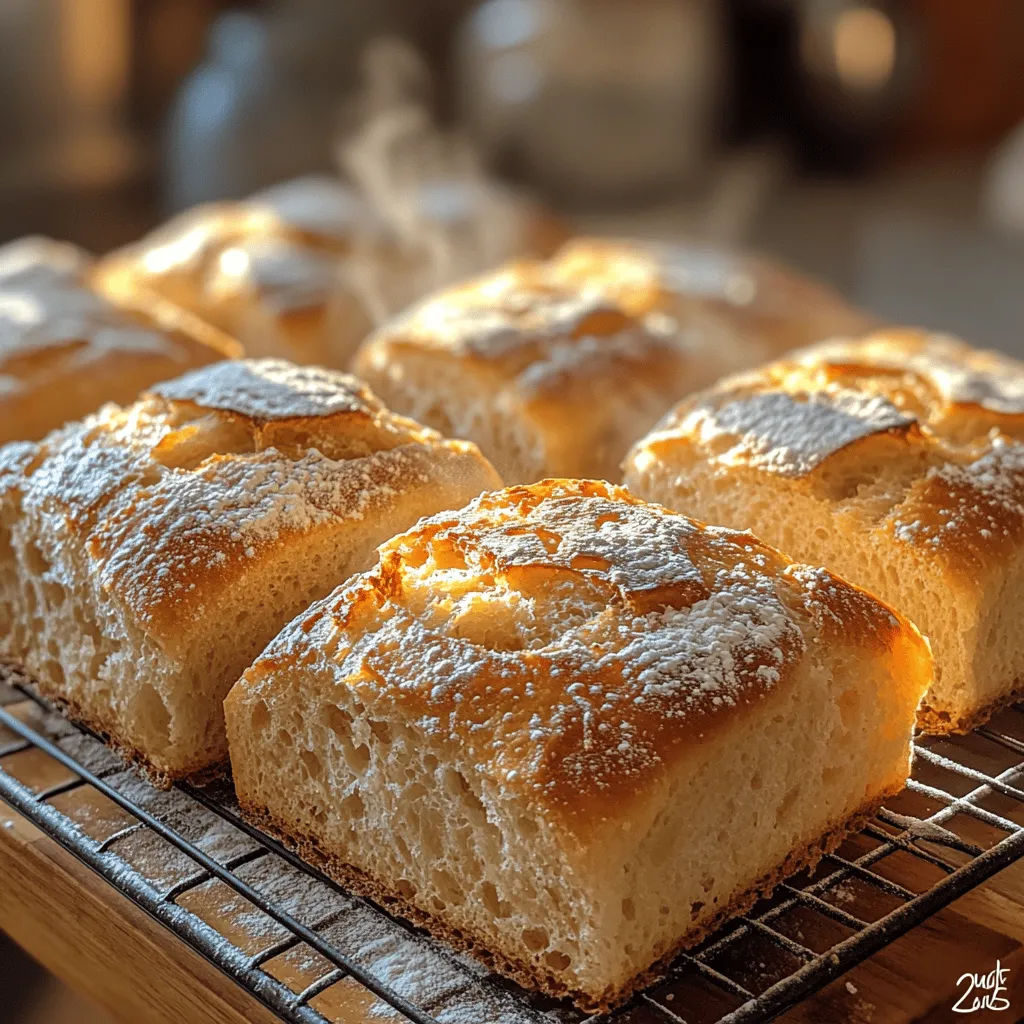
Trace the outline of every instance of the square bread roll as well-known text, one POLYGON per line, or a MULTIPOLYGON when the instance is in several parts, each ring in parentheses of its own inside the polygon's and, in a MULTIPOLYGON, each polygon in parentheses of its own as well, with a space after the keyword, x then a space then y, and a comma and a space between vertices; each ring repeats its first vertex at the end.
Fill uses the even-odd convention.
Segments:
POLYGON ((74 246, 39 237, 28 237, 0 247, 0 443, 16 440, 36 440, 67 421, 81 418, 107 401, 130 403, 147 386, 225 357, 239 355, 238 347, 217 331, 159 303, 117 308, 91 288, 91 257, 74 246))
POLYGON ((915 331, 885 330, 858 340, 838 340, 813 347, 748 375, 737 376, 683 402, 632 451, 625 465, 626 481, 636 493, 714 523, 749 529, 804 561, 821 564, 888 601, 916 623, 930 639, 936 662, 936 681, 920 708, 920 726, 931 732, 965 732, 1024 694, 1024 638, 1016 618, 1024 599, 1024 364, 950 339, 915 331))
POLYGON ((243 201, 205 204, 179 215, 137 243, 111 253, 98 264, 98 280, 116 301, 137 294, 156 294, 223 330, 241 343, 249 357, 277 356, 300 363, 342 367, 371 326, 370 313, 356 287, 345 275, 344 262, 355 236, 371 233, 369 211, 353 190, 330 178, 309 177, 286 183, 243 201))
POLYGON ((406 211, 414 223, 403 225, 414 238, 397 237, 395 230, 356 190, 331 177, 311 176, 282 183, 241 201, 206 204, 177 216, 137 244, 119 250, 99 262, 99 279, 114 298, 155 292, 240 340, 250 357, 276 356, 302 363, 343 368, 376 320, 422 296, 424 273, 444 267, 421 267, 426 249, 458 245, 475 254, 466 233, 480 220, 483 196, 502 207, 504 232, 496 260, 533 252, 536 246, 553 246, 565 236, 549 226, 550 218, 529 204, 499 195, 495 187, 453 181, 435 182, 419 191, 419 210, 406 211))
POLYGON ((450 440, 388 411, 363 383, 345 374, 270 361, 224 361, 159 386, 128 408, 111 405, 35 444, 16 444, 0 449, 0 633, 3 655, 33 676, 40 691, 144 768, 157 784, 214 771, 225 763, 227 752, 221 704, 229 688, 281 627, 350 574, 373 564, 377 545, 430 513, 460 505, 501 481, 473 444, 450 440))
POLYGON ((593 1010, 614 1005, 657 974, 678 949, 689 946, 803 865, 812 864, 906 782, 916 706, 931 679, 930 653, 916 628, 864 592, 822 570, 798 565, 750 535, 703 525, 602 482, 551 480, 483 495, 458 512, 438 514, 382 546, 378 563, 291 623, 235 685, 224 703, 235 784, 244 813, 348 885, 392 905, 436 934, 475 952, 517 980, 593 1010))
POLYGON ((357 353, 353 366, 392 407, 448 434, 476 441, 508 483, 535 481, 546 476, 619 478, 619 464, 632 443, 654 425, 675 400, 730 371, 755 364, 790 348, 841 331, 868 329, 868 320, 827 289, 762 261, 701 248, 582 238, 567 245, 551 262, 522 261, 436 295, 371 335, 357 353))

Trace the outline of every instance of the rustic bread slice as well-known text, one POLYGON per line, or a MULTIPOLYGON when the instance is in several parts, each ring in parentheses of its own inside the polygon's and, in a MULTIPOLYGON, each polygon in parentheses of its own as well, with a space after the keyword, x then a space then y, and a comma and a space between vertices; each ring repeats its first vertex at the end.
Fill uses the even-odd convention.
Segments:
POLYGON ((859 340, 827 342, 745 376, 725 380, 709 391, 685 401, 633 450, 626 463, 626 482, 636 493, 714 523, 749 529, 804 561, 821 564, 882 597, 914 621, 930 639, 936 660, 936 681, 921 707, 920 724, 931 732, 967 731, 999 707, 1024 696, 1024 637, 1017 622, 1024 593, 1024 363, 921 332, 887 330, 859 340))
POLYGON ((377 567, 353 579, 284 629, 230 692, 225 707, 236 791, 247 815, 358 891, 387 900, 434 932, 477 952, 520 981, 595 1009, 616 1003, 658 972, 658 965, 827 849, 906 782, 916 706, 931 678, 930 652, 915 628, 869 595, 822 570, 796 564, 749 534, 709 528, 602 482, 550 481, 482 496, 457 513, 440 513, 382 546, 377 567))
POLYGON ((165 383, 126 409, 113 405, 34 444, 0 449, 0 620, 5 654, 36 678, 40 690, 143 765, 159 783, 219 767, 227 755, 221 704, 230 685, 285 623, 351 573, 372 565, 377 545, 429 513, 459 505, 501 481, 473 445, 448 440, 388 411, 364 384, 347 375, 272 361, 228 361, 165 383))

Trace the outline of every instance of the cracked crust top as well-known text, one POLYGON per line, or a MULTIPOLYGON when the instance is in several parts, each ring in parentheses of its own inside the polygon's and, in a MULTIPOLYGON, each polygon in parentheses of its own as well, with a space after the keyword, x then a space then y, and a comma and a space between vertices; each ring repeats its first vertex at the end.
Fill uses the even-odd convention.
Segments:
POLYGON ((838 339, 814 346, 754 372, 726 379, 714 388, 685 400, 635 447, 627 462, 640 471, 655 459, 670 467, 674 460, 703 459, 722 471, 743 470, 791 477, 794 486, 815 489, 833 501, 871 504, 873 527, 889 533, 896 543, 914 546, 968 573, 999 563, 1024 539, 1024 364, 997 353, 979 351, 951 338, 908 330, 884 330, 859 339, 838 339), (885 477, 885 495, 872 494, 871 484, 885 477), (836 481, 853 481, 851 493, 836 481))
POLYGON ((429 734, 455 737, 467 757, 502 787, 528 798, 537 811, 584 844, 599 822, 615 819, 616 809, 646 798, 689 746, 724 728, 737 715, 752 714, 765 694, 789 684, 809 645, 821 641, 877 650, 907 644, 925 649, 917 631, 874 598, 822 570, 796 565, 749 534, 711 528, 600 482, 551 480, 481 496, 457 513, 439 513, 381 547, 378 567, 354 579, 287 627, 237 685, 252 694, 288 666, 323 666, 303 676, 354 688, 374 714, 407 718, 429 734))
POLYGON ((411 489, 471 488, 469 494, 501 484, 493 470, 472 444, 445 440, 435 432, 389 412, 361 381, 341 373, 266 360, 223 362, 159 386, 127 409, 111 405, 33 445, 11 446, 0 463, 0 481, 8 498, 25 509, 51 515, 85 547, 103 588, 168 649, 188 642, 188 626, 216 612, 218 596, 242 579, 265 556, 290 547, 303 551, 315 534, 376 516, 400 502, 411 489))

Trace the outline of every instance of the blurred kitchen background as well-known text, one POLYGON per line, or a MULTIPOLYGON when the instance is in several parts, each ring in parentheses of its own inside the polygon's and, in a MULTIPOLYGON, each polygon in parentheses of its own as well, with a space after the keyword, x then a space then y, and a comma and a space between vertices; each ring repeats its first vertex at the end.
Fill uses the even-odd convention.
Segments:
POLYGON ((70 239, 98 252, 134 239, 172 212, 203 200, 231 197, 310 171, 337 172, 349 138, 381 107, 423 109, 475 173, 505 177, 552 205, 580 228, 644 235, 700 237, 769 251, 836 284, 853 299, 885 317, 937 327, 1024 354, 1024 4, 1019 0, 434 0, 271 0, 243 3, 214 0, 0 0, 0 240, 35 231, 70 239))
MULTIPOLYGON (((421 161, 423 174, 503 178, 540 199, 581 230, 702 239, 767 251, 835 284, 852 299, 886 318, 944 329, 1024 357, 1024 2, 1018 0, 272 0, 0 0, 0 242, 33 231, 71 240, 99 253, 133 240, 170 214, 198 202, 240 196, 309 171, 352 175, 387 206, 388 161, 421 161)), ((102 1020, 28 965, 0 938, 0 1020, 29 1022, 102 1020)))

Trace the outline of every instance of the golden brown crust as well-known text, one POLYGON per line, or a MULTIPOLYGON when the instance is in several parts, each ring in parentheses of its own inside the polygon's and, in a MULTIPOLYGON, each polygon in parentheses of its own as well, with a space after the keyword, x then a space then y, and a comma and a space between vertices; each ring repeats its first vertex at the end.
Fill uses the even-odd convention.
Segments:
MULTIPOLYGON (((118 296, 163 297, 241 340, 250 356, 282 356, 307 364, 346 366, 355 347, 371 328, 381 306, 400 310, 420 295, 410 291, 424 276, 423 260, 360 195, 337 179, 309 176, 284 183, 240 201, 205 204, 174 218, 146 238, 101 260, 96 273, 102 287, 118 296)), ((451 203, 429 204, 419 211, 425 231, 459 229, 446 223, 453 216, 480 219, 478 194, 510 205, 514 227, 502 241, 509 253, 546 253, 565 236, 557 221, 530 204, 472 184, 451 203)), ((458 191, 458 181, 442 186, 458 191)))
POLYGON ((214 361, 239 354, 237 348, 215 330, 159 303, 115 305, 95 291, 89 258, 72 247, 44 239, 23 239, 0 249, 0 443, 16 439, 38 439, 65 421, 82 417, 106 401, 130 402, 149 384, 214 361))
POLYGON ((445 440, 405 418, 391 414, 361 382, 345 374, 268 360, 222 362, 158 387, 128 410, 111 407, 50 437, 1 476, 5 486, 19 490, 23 507, 57 517, 61 527, 83 544, 104 587, 165 650, 187 649, 191 630, 225 593, 269 558, 291 549, 298 554, 316 538, 381 516, 411 493, 472 494, 501 482, 473 445, 445 440))
MULTIPOLYGON (((466 757, 508 792, 522 795, 546 819, 583 848, 629 802, 643 802, 692 746, 729 727, 736 717, 757 714, 765 697, 790 685, 808 647, 817 640, 877 652, 903 643, 925 649, 917 630, 877 600, 825 571, 796 565, 749 534, 711 528, 602 482, 553 480, 484 495, 457 512, 438 514, 380 547, 380 563, 286 628, 242 679, 234 697, 279 672, 323 656, 335 678, 381 715, 437 725, 434 731, 457 739, 466 757), (409 657, 420 666, 410 679, 409 657)), ((925 683, 910 673, 893 684, 914 691, 906 702, 915 704, 925 683)))
POLYGON ((597 282, 583 283, 558 279, 557 265, 521 259, 471 281, 453 287, 428 300, 377 333, 368 343, 397 351, 407 349, 428 351, 438 357, 452 360, 504 380, 519 380, 528 398, 552 394, 574 377, 613 372, 625 366, 644 374, 689 363, 685 352, 664 329, 659 332, 660 321, 645 322, 652 308, 627 308, 610 289, 597 282))
POLYGON ((724 471, 763 473, 791 478, 794 486, 833 501, 852 497, 830 491, 832 479, 858 478, 858 467, 891 477, 887 507, 876 512, 872 527, 930 559, 939 558, 966 581, 1002 562, 1024 541, 1024 404, 1024 364, 995 353, 977 351, 952 339, 911 330, 884 330, 856 340, 842 339, 817 345, 754 372, 726 379, 713 389, 685 400, 636 446, 626 463, 638 469, 651 459, 671 462, 681 450, 724 471))
POLYGON ((240 809, 252 824, 280 840, 304 859, 352 891, 386 906, 392 912, 427 930, 435 937, 476 957, 522 985, 539 991, 554 998, 568 998, 580 1009, 588 1013, 607 1012, 627 1001, 631 996, 660 980, 680 953, 699 944, 728 920, 747 911, 763 898, 767 898, 778 884, 805 868, 813 869, 822 857, 836 850, 847 836, 860 830, 881 807, 885 799, 896 794, 903 787, 893 787, 868 801, 845 821, 832 824, 818 837, 790 853, 782 864, 733 896, 713 917, 681 937, 673 948, 649 968, 626 983, 597 995, 568 989, 563 982, 510 951, 483 947, 463 931, 448 924, 441 915, 426 913, 385 880, 374 879, 323 847, 314 835, 298 833, 261 807, 240 800, 240 809))
POLYGON ((95 274, 99 287, 119 301, 169 302, 242 341, 248 354, 282 356, 309 364, 340 365, 372 324, 362 302, 340 277, 342 261, 351 248, 355 234, 367 234, 369 215, 364 203, 344 184, 326 179, 300 179, 242 201, 205 204, 179 215, 136 244, 117 251, 100 260, 95 274))
POLYGON ((555 259, 562 279, 589 282, 598 280, 629 309, 656 309, 679 319, 710 317, 743 337, 757 349, 747 361, 753 362, 836 335, 863 332, 874 326, 873 318, 849 305, 839 293, 776 262, 746 254, 734 253, 706 246, 599 238, 578 238, 565 245, 555 259))
POLYGON ((424 300, 368 337, 355 356, 354 367, 395 406, 445 431, 476 440, 511 483, 552 476, 618 478, 618 464, 628 447, 682 395, 711 383, 722 374, 755 364, 818 333, 797 321, 815 319, 807 304, 833 329, 865 328, 867 322, 836 300, 844 312, 820 312, 830 303, 787 299, 777 273, 721 253, 598 239, 578 239, 548 261, 520 260, 424 300), (735 281, 758 295, 733 296, 735 281))
POLYGON ((362 368, 413 349, 461 363, 468 369, 518 383, 527 404, 550 395, 565 399, 565 388, 578 388, 590 377, 619 384, 624 366, 651 386, 678 393, 713 379, 720 374, 840 330, 863 329, 871 322, 822 287, 764 263, 709 250, 602 239, 576 239, 547 263, 523 260, 439 294, 373 336, 359 357, 362 368))

